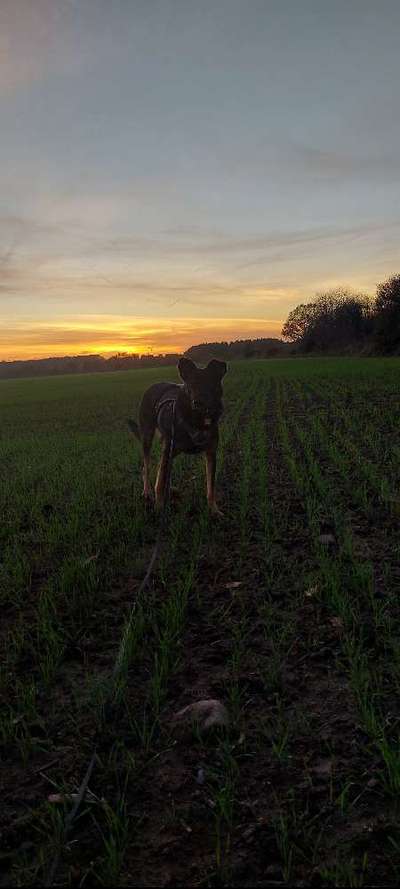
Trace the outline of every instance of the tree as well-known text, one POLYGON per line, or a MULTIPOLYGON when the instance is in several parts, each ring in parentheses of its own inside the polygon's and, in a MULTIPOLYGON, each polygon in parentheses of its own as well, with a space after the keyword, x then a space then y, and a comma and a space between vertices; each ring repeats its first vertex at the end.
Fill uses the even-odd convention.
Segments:
POLYGON ((313 302, 297 306, 289 315, 282 330, 282 335, 296 344, 304 351, 332 349, 341 349, 364 340, 371 328, 371 313, 369 299, 365 295, 353 293, 345 288, 341 287, 318 294, 313 302))
POLYGON ((375 316, 374 320, 375 332, 375 339, 379 349, 384 352, 394 352, 400 350, 400 275, 394 275, 384 282, 378 285, 375 303, 375 316))
POLYGON ((298 343, 304 338, 311 327, 314 315, 315 308, 313 303, 301 304, 291 311, 282 329, 282 337, 287 340, 293 343, 298 343))

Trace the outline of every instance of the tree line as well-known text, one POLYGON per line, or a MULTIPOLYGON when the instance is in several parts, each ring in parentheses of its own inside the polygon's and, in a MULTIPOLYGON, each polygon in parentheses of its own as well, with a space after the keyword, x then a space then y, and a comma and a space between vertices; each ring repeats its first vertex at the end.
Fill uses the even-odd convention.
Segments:
POLYGON ((395 355, 400 353, 400 275, 394 275, 377 286, 375 298, 343 288, 337 288, 324 293, 317 294, 312 302, 301 304, 291 311, 282 329, 282 336, 300 352, 319 352, 334 351, 339 353, 355 351, 370 354, 395 355))
POLYGON ((181 354, 155 354, 137 355, 120 352, 108 358, 97 354, 76 356, 52 357, 41 359, 6 361, 0 362, 0 378, 17 378, 53 375, 74 374, 115 371, 166 365, 177 363, 181 354))
MULTIPOLYGON (((107 358, 98 354, 75 356, 53 357, 38 359, 7 361, 0 362, 0 379, 89 373, 136 369, 177 364, 182 355, 178 353, 136 355, 120 352, 107 358)), ((184 354, 201 363, 206 363, 213 358, 229 359, 273 357, 290 351, 292 347, 278 339, 261 339, 204 343, 190 347, 184 354)))
POLYGON ((253 339, 243 339, 232 341, 226 341, 206 343, 191 346, 185 353, 185 356, 201 363, 205 363, 214 358, 225 360, 229 360, 256 358, 264 358, 279 357, 290 352, 290 347, 280 339, 274 338, 257 338, 253 339))

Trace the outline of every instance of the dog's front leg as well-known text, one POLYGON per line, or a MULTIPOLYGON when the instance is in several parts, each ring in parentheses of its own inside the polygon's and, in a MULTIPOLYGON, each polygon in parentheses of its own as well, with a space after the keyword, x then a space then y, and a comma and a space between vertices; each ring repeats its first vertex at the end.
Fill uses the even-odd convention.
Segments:
POLYGON ((206 451, 206 468, 207 490, 207 494, 208 506, 211 512, 215 515, 223 516, 223 513, 219 509, 216 503, 215 494, 216 455, 216 448, 212 448, 211 450, 206 451))
POLYGON ((152 500, 153 495, 150 478, 150 457, 155 429, 154 423, 151 423, 144 426, 141 431, 140 437, 142 442, 143 454, 143 494, 146 503, 152 500))
POLYGON ((165 497, 167 493, 166 487, 169 473, 169 466, 168 468, 170 449, 170 442, 164 439, 162 449, 162 454, 158 468, 155 486, 155 495, 156 505, 159 510, 164 506, 165 497))
POLYGON ((150 479, 150 454, 145 452, 143 462, 143 495, 146 501, 152 500, 152 493, 150 479))

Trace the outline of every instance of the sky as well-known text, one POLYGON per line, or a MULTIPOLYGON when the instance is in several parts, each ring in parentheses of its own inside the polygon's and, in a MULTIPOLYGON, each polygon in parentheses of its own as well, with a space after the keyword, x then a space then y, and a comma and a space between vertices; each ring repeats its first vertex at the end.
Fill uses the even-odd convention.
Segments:
POLYGON ((400 3, 396 0, 182 0, 0 0, 0 360, 91 353, 182 351, 195 342, 278 335, 290 309, 321 291, 341 285, 373 295, 378 282, 400 271, 400 55, 398 49, 400 3))

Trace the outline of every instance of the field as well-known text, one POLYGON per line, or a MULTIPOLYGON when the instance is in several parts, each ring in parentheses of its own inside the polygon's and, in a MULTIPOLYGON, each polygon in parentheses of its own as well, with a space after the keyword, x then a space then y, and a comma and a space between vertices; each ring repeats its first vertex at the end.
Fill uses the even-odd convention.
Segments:
POLYGON ((1 550, 0 554, 1 644, 1 885, 120 886, 398 886, 400 881, 400 599, 400 360, 392 359, 238 361, 226 374, 217 488, 224 519, 207 517, 203 459, 180 457, 173 466, 173 493, 161 554, 148 590, 137 596, 157 534, 157 519, 142 503, 139 447, 129 436, 125 418, 134 415, 143 389, 158 378, 176 378, 175 368, 5 382, 0 385, 1 550), (185 705, 211 697, 226 704, 230 725, 204 734, 196 727, 178 731, 172 717, 185 705), (66 837, 65 822, 98 738, 97 757, 86 798, 66 837), (124 633, 125 642, 117 680, 112 673, 124 633), (114 699, 113 719, 104 720, 104 700, 114 699))

